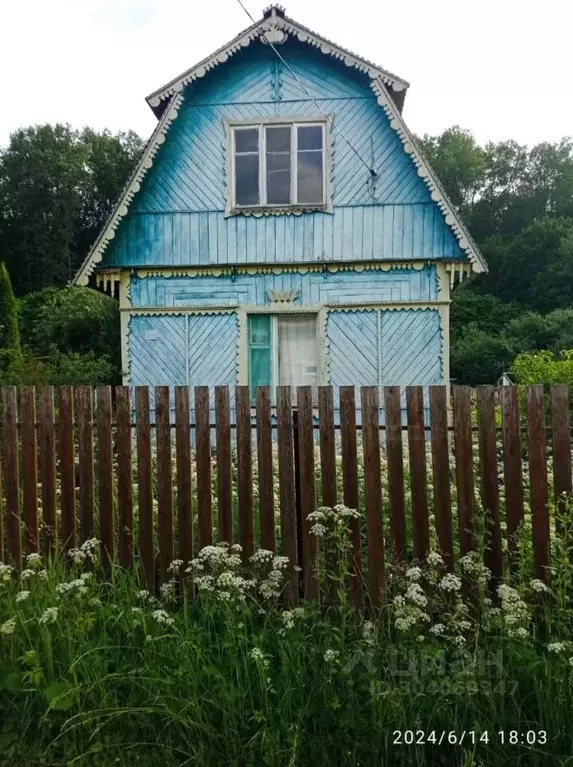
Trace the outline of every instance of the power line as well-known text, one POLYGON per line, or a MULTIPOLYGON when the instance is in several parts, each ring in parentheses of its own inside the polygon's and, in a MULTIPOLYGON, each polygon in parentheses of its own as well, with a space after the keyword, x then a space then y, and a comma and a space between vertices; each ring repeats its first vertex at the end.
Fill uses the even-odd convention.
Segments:
MULTIPOLYGON (((365 161, 357 150, 343 132, 334 122, 333 118, 325 112, 321 106, 308 90, 306 86, 295 73, 275 46, 267 37, 263 31, 261 35, 299 85, 330 124, 345 141, 360 161, 367 169, 373 181, 376 179, 377 175, 373 168, 365 161)), ((237 2, 250 19, 254 25, 257 23, 249 11, 241 0, 237 0, 237 2)))

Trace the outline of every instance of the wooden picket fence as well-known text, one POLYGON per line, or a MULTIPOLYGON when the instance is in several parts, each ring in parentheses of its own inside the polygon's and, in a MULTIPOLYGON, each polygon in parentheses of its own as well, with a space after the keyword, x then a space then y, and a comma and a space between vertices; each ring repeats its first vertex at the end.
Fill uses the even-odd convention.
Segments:
POLYGON ((116 557, 123 567, 133 567, 136 560, 146 585, 152 589, 169 578, 168 568, 174 557, 188 563, 196 551, 218 539, 231 541, 235 530, 247 561, 256 546, 280 551, 290 559, 285 596, 291 604, 301 595, 313 599, 318 593, 315 568, 316 543, 306 518, 319 502, 329 507, 341 502, 364 513, 361 520, 352 521, 351 599, 360 606, 365 592, 375 606, 382 597, 388 544, 393 556, 423 561, 430 547, 429 494, 432 498, 436 537, 449 568, 457 551, 462 556, 477 547, 475 510, 476 492, 483 504, 484 556, 495 586, 504 575, 502 536, 507 535, 510 558, 527 499, 531 509, 534 568, 538 578, 548 579, 550 510, 572 491, 569 397, 566 387, 516 389, 453 387, 450 401, 445 387, 430 387, 426 411, 422 387, 406 388, 407 425, 403 425, 400 387, 341 387, 335 399, 333 387, 319 387, 317 404, 310 387, 297 388, 295 408, 290 387, 278 387, 274 403, 269 388, 260 387, 252 404, 248 387, 235 387, 232 407, 229 387, 216 387, 212 403, 208 387, 175 387, 172 402, 169 387, 155 387, 155 409, 151 413, 149 388, 136 386, 132 402, 129 387, 63 387, 58 388, 2 388, 0 558, 21 568, 23 554, 40 551, 51 557, 95 536, 101 539, 104 566, 116 557), (388 491, 382 496, 381 454, 385 451, 388 491), (505 529, 500 523, 500 486, 504 488, 505 529), (547 459, 553 457, 553 489, 548 488, 547 459), (363 494, 359 493, 359 449, 363 456, 363 494), (279 503, 275 510, 274 470, 278 473, 279 503), (258 477, 257 504, 252 486, 255 460, 258 477), (529 498, 524 498, 524 466, 529 475, 529 498), (406 447, 409 460, 409 483, 405 482, 404 458, 406 447), (474 453, 479 457, 478 483, 475 488, 474 453), (337 461, 341 463, 342 493, 338 492, 337 461), (456 487, 457 513, 452 512, 452 486, 456 487), (426 467, 426 450, 431 451, 431 478, 426 467), (408 498, 412 520, 405 519, 408 498), (456 470, 449 468, 452 453, 456 470), (213 499, 218 513, 213 521, 213 499))

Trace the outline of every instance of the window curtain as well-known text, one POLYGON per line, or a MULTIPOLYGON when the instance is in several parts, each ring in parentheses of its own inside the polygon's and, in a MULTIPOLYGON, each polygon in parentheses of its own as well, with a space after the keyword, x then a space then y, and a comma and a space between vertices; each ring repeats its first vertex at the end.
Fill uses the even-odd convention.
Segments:
POLYGON ((317 355, 316 316, 310 315, 278 316, 278 385, 289 385, 293 387, 310 385, 316 388, 317 382, 317 355))

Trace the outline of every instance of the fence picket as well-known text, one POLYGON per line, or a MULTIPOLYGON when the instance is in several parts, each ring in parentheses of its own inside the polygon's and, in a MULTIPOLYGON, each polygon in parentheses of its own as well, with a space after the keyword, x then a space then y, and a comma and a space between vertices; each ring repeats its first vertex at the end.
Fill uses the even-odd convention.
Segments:
POLYGON ((297 388, 298 444, 299 465, 300 469, 299 485, 300 521, 302 529, 300 538, 302 542, 301 561, 303 572, 303 586, 305 599, 316 600, 319 594, 316 573, 316 537, 310 533, 312 524, 307 520, 308 515, 316 510, 315 472, 314 459, 312 386, 302 386, 297 388))
POLYGON ((80 535, 82 540, 92 538, 94 534, 94 486, 93 463, 92 404, 92 388, 88 386, 77 386, 75 390, 75 402, 78 436, 79 480, 80 535))
POLYGON ((331 386, 319 386, 318 391, 319 434, 322 487, 322 506, 334 507, 337 503, 336 468, 333 391, 331 386))
POLYGON ((17 402, 17 391, 15 386, 4 386, 2 390, 3 422, 2 449, 5 494, 6 524, 7 552, 13 566, 20 572, 22 562, 20 516, 19 470, 18 451, 17 402))
POLYGON ((38 493, 36 423, 35 390, 34 386, 27 386, 20 389, 21 420, 22 424, 21 436, 22 448, 22 503, 23 519, 25 530, 25 553, 37 553, 39 549, 38 530, 38 493))
POLYGON ((444 386, 429 386, 429 392, 433 489, 435 516, 435 523, 438 542, 445 566, 448 571, 453 570, 453 536, 451 508, 450 468, 449 461, 447 392, 444 386))
POLYGON ((490 386, 483 386, 477 388, 477 399, 481 487, 482 503, 485 519, 484 562, 487 568, 491 571, 490 590, 492 598, 497 600, 497 588, 500 582, 502 573, 501 532, 500 528, 496 438, 495 403, 495 389, 490 386))
POLYGON ((155 392, 156 434, 157 462, 158 529, 159 547, 159 576, 161 585, 169 579, 169 567, 173 559, 173 509, 172 486, 171 438, 170 409, 170 392, 168 386, 156 386, 155 392))
POLYGON ((73 422, 74 418, 73 407, 73 388, 69 386, 62 386, 59 390, 59 443, 61 506, 62 548, 66 551, 76 546, 75 484, 74 443, 73 422))
POLYGON ((113 474, 112 423, 112 411, 111 386, 98 386, 97 391, 97 409, 99 484, 99 508, 102 561, 105 568, 113 561, 115 550, 114 513, 113 474))
POLYGON ((199 540, 199 548, 211 545, 213 541, 212 518, 211 473, 210 417, 209 387, 205 386, 195 387, 196 459, 197 493, 199 540))
POLYGON ((408 431, 408 444, 409 452, 413 534, 413 548, 415 558, 421 561, 425 559, 429 551, 429 525, 426 472, 426 451, 424 421, 423 389, 419 386, 408 386, 406 392, 408 431))
MULTIPOLYGON (((356 413, 355 387, 351 386, 340 387, 340 406, 341 440, 343 479, 343 490, 344 504, 349 508, 359 510, 356 413)), ((361 561, 361 532, 360 519, 351 519, 349 524, 351 548, 349 553, 350 597, 351 603, 358 609, 363 608, 363 583, 361 561)))
POLYGON ((252 556, 254 548, 253 501, 252 472, 252 449, 250 392, 248 386, 238 386, 235 391, 236 403, 237 464, 238 486, 239 528, 240 542, 243 548, 243 555, 245 562, 252 556))
POLYGON ((523 519, 523 495, 519 413, 519 393, 516 386, 501 387, 502 419, 503 452, 504 478, 507 536, 510 566, 515 567, 516 534, 523 519))
POLYGON ((217 475, 219 536, 221 540, 226 541, 231 545, 233 541, 232 490, 232 468, 229 390, 227 386, 216 386, 215 391, 216 445, 217 449, 217 475))
POLYGON ((117 481, 119 538, 118 545, 119 561, 121 566, 128 568, 133 566, 133 481, 132 458, 132 440, 130 391, 128 386, 119 386, 115 388, 116 408, 116 439, 115 444, 117 455, 117 481))
POLYGON ((177 558, 183 561, 185 568, 193 557, 192 526, 191 483, 191 457, 189 407, 189 386, 176 386, 174 391, 175 403, 175 431, 176 453, 177 493, 177 519, 178 541, 177 558))
POLYGON ((548 581, 549 547, 549 527, 546 455, 545 422, 543 406, 543 386, 529 386, 527 393, 528 439, 530 487, 530 497, 532 524, 532 533, 534 564, 536 577, 544 581, 548 581))
POLYGON ((382 526, 380 449, 378 395, 377 387, 362 387, 361 392, 362 426, 364 461, 364 484, 365 506, 367 533, 367 560, 370 602, 375 609, 381 605, 384 585, 384 543, 382 526))
POLYGON ((406 549, 404 482, 402 432, 402 417, 400 391, 399 386, 387 386, 384 390, 384 399, 386 434, 386 448, 388 472, 388 486, 390 521, 394 554, 400 559, 404 558, 406 549))
POLYGON ((153 525, 152 465, 151 452, 151 437, 149 399, 149 389, 144 386, 136 386, 135 391, 137 459, 138 481, 139 533, 139 549, 141 573, 141 578, 147 589, 153 593, 155 584, 153 525))
POLYGON ((52 387, 42 386, 39 393, 39 431, 38 436, 40 460, 40 480, 42 488, 42 513, 43 535, 43 550, 46 557, 50 558, 54 555, 57 544, 56 509, 56 474, 55 449, 54 398, 54 392, 52 387))
MULTIPOLYGON (((556 523, 558 532, 563 530, 563 517, 566 507, 566 497, 572 494, 572 468, 570 443, 569 394, 566 385, 551 386, 551 393, 553 446, 554 500, 557 514, 556 523)), ((571 545, 573 541, 569 541, 571 552, 571 545)))
POLYGON ((460 554, 464 556, 475 549, 474 490, 474 481, 472 455, 471 413, 471 393, 469 388, 464 386, 455 386, 453 390, 454 440, 456 467, 456 477, 459 523, 460 554))
POLYGON ((298 564, 294 461, 293 428, 293 423, 290 386, 278 386, 277 391, 278 451, 279 488, 280 500, 281 534, 284 555, 289 559, 284 595, 286 604, 290 606, 298 602, 298 580, 295 568, 298 564))
POLYGON ((275 532, 273 476, 272 437, 271 406, 270 393, 269 387, 257 387, 256 396, 257 430, 257 447, 259 495, 260 535, 260 544, 263 549, 275 551, 275 532))

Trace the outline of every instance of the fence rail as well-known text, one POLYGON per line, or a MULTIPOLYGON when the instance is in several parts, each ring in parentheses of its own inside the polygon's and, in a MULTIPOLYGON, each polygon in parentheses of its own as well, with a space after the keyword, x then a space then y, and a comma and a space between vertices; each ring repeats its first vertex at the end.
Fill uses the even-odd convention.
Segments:
POLYGON ((41 551, 50 557, 94 536, 100 537, 104 564, 116 556, 124 567, 138 566, 149 589, 166 580, 172 559, 190 560, 197 549, 218 540, 239 540, 246 559, 257 546, 283 552, 291 561, 286 590, 287 601, 316 596, 316 543, 306 519, 318 504, 332 506, 342 502, 363 512, 362 520, 352 522, 351 600, 359 606, 366 595, 377 605, 383 592, 387 556, 424 560, 434 539, 450 568, 455 557, 479 549, 492 573, 492 588, 511 567, 525 509, 530 510, 532 565, 536 576, 547 581, 554 508, 561 509, 572 489, 571 446, 568 391, 564 386, 493 389, 453 387, 450 399, 446 387, 429 387, 426 411, 423 387, 406 387, 406 420, 404 424, 400 388, 319 387, 317 400, 310 387, 299 387, 294 401, 290 387, 278 387, 274 404, 269 389, 261 386, 252 404, 248 387, 216 387, 212 400, 208 387, 156 387, 152 419, 149 388, 112 387, 4 387, 1 392, 0 557, 21 569, 23 554, 41 551))

